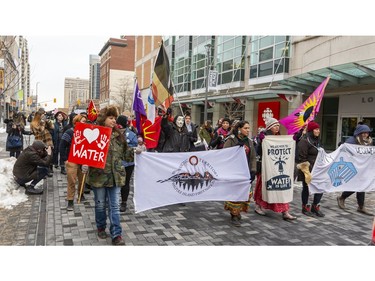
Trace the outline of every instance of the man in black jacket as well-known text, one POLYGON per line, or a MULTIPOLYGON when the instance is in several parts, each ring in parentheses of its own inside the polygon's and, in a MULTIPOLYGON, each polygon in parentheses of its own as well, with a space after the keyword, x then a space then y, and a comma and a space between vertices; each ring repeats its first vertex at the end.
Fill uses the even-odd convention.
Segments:
POLYGON ((13 172, 14 180, 21 186, 25 187, 26 191, 24 192, 29 195, 36 195, 44 193, 42 189, 35 189, 36 184, 48 175, 49 168, 52 158, 52 150, 50 146, 47 147, 42 141, 34 141, 32 145, 29 146, 25 149, 23 151, 17 159, 13 168, 13 172), (24 185, 29 182, 32 181, 28 186, 24 185))

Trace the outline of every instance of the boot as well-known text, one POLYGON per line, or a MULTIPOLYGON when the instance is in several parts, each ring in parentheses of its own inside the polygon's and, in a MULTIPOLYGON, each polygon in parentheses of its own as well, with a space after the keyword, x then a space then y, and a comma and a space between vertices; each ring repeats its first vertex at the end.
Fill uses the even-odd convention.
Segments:
POLYGON ((67 211, 73 211, 74 209, 74 204, 73 200, 68 200, 67 211))
POLYGON ((235 215, 231 214, 231 222, 234 226, 239 227, 241 226, 240 217, 237 215, 235 215))
POLYGON ((323 217, 326 215, 320 211, 320 204, 313 204, 312 207, 311 212, 315 214, 315 215, 319 217, 323 217))
POLYGON ((345 199, 340 196, 338 196, 337 199, 337 201, 339 208, 344 209, 346 209, 345 203, 345 199))
POLYGON ((362 207, 358 207, 357 211, 366 215, 372 216, 373 214, 367 210, 363 205, 362 207))
POLYGON ((125 212, 127 208, 127 203, 126 202, 122 202, 120 206, 120 212, 125 212))
POLYGON ((29 186, 26 186, 25 194, 30 195, 39 195, 43 193, 43 189, 34 189, 36 188, 32 185, 27 185, 29 186))
POLYGON ((312 217, 313 215, 311 211, 311 206, 308 204, 304 205, 302 205, 302 212, 304 215, 312 217))
POLYGON ((61 166, 61 174, 66 175, 67 175, 67 173, 64 166, 61 166))

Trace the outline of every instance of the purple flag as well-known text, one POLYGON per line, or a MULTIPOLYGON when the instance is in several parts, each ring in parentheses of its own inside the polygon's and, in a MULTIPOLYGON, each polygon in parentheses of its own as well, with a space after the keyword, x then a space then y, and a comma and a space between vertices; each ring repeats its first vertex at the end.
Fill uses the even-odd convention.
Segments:
POLYGON ((141 125, 142 121, 142 115, 147 118, 147 114, 146 114, 143 102, 141 95, 141 93, 138 86, 137 80, 135 80, 134 94, 133 103, 133 109, 135 113, 136 121, 136 125, 138 132, 138 134, 142 134, 141 128, 143 127, 141 125))

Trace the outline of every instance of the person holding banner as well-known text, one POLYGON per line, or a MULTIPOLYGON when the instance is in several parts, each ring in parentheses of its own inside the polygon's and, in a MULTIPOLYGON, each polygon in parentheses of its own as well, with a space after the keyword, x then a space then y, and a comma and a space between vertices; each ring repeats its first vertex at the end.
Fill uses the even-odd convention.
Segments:
MULTIPOLYGON (((129 156, 132 160, 130 162, 124 161, 122 163, 125 168, 126 174, 125 185, 121 187, 121 199, 120 212, 125 212, 127 208, 127 202, 130 190, 130 182, 134 169, 134 152, 129 150, 129 156)), ((121 133, 125 136, 128 146, 129 147, 136 148, 138 144, 137 135, 129 128, 127 116, 121 115, 117 118, 116 122, 118 125, 121 133)))
POLYGON ((108 206, 108 217, 110 221, 110 233, 113 245, 125 245, 122 235, 122 229, 120 221, 120 199, 121 187, 125 185, 125 180, 126 176, 124 167, 121 162, 128 160, 126 154, 128 147, 125 137, 116 126, 116 120, 119 114, 116 106, 108 106, 101 109, 96 120, 97 125, 112 128, 111 138, 101 141, 110 142, 104 169, 91 167, 89 171, 87 164, 82 166, 82 172, 85 173, 89 172, 87 178, 87 183, 91 186, 94 193, 95 209, 95 218, 99 239, 107 239, 106 227, 107 215, 106 209, 108 206))
MULTIPOLYGON (((79 188, 82 184, 83 179, 83 175, 81 171, 81 165, 68 161, 68 157, 70 152, 73 136, 74 138, 74 127, 78 122, 85 123, 87 120, 86 116, 79 114, 73 118, 72 123, 72 127, 67 130, 61 137, 59 150, 60 152, 60 159, 65 165, 66 172, 67 176, 67 200, 68 202, 67 207, 67 211, 74 211, 74 200, 76 189, 76 183, 78 177, 78 181, 77 196, 79 193, 79 188)), ((81 201, 86 200, 82 194, 81 201)))
MULTIPOLYGON (((230 135, 224 144, 224 148, 236 146, 240 146, 244 148, 246 155, 248 164, 248 168, 253 180, 253 176, 256 172, 256 154, 255 149, 253 143, 249 137, 250 131, 250 125, 248 121, 239 121, 233 129, 233 134, 230 135)), ((244 202, 238 202, 226 201, 224 204, 224 209, 230 211, 231 217, 231 222, 233 225, 238 227, 241 226, 241 212, 248 212, 250 201, 252 194, 250 187, 249 188, 249 200, 244 202)))
MULTIPOLYGON (((282 213, 282 218, 287 221, 291 221, 297 219, 297 217, 293 216, 289 213, 289 207, 290 209, 289 203, 268 203, 262 199, 262 172, 257 170, 257 180, 255 189, 254 194, 254 200, 256 204, 255 211, 258 215, 265 216, 266 214, 263 209, 269 209, 273 211, 278 213, 282 213)), ((260 133, 259 138, 260 143, 258 143, 258 147, 257 152, 262 160, 262 142, 266 135, 280 135, 280 124, 278 120, 274 118, 268 117, 265 122, 266 126, 265 130, 260 133)))
MULTIPOLYGON (((367 146, 371 146, 373 145, 373 141, 371 137, 370 136, 370 132, 372 132, 372 128, 371 130, 367 125, 363 124, 359 124, 356 128, 353 135, 346 140, 346 143, 367 146)), ((366 215, 368 215, 372 216, 373 214, 366 209, 365 204, 365 192, 357 192, 356 194, 358 206, 357 211, 366 215)), ((342 209, 346 209, 345 202, 346 198, 347 198, 356 192, 350 191, 346 191, 341 194, 342 195, 337 197, 338 206, 342 209)))
POLYGON ((311 181, 311 177, 310 173, 315 163, 318 153, 318 149, 321 145, 319 137, 320 135, 320 125, 317 123, 312 121, 308 123, 306 137, 300 138, 297 145, 298 149, 298 159, 299 165, 296 166, 300 168, 298 174, 298 180, 301 181, 303 186, 301 195, 302 199, 302 213, 307 216, 313 216, 314 214, 319 217, 325 217, 324 213, 321 212, 320 207, 320 203, 323 193, 315 193, 313 199, 313 204, 311 205, 308 204, 309 194, 309 190, 308 185, 311 181))

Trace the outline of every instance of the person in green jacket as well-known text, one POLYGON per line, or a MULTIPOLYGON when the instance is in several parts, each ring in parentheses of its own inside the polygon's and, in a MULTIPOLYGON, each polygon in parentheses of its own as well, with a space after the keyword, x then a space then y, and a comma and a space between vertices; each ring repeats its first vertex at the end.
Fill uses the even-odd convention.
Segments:
POLYGON ((88 172, 86 183, 90 185, 94 193, 95 209, 95 219, 99 238, 103 239, 107 239, 106 226, 107 215, 106 208, 108 206, 108 215, 110 223, 110 234, 113 245, 124 245, 125 243, 122 237, 122 228, 120 222, 120 197, 121 187, 125 185, 125 180, 126 174, 125 169, 121 162, 125 160, 126 152, 128 148, 124 135, 119 130, 116 125, 116 120, 119 114, 117 108, 113 106, 108 106, 100 110, 97 120, 97 125, 109 127, 113 130, 109 142, 109 148, 104 169, 91 167, 89 171, 87 165, 82 165, 82 173, 88 172))

